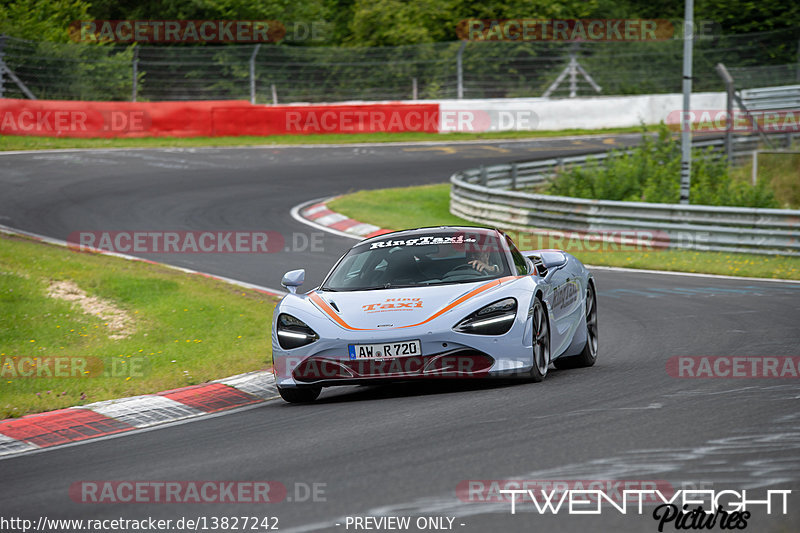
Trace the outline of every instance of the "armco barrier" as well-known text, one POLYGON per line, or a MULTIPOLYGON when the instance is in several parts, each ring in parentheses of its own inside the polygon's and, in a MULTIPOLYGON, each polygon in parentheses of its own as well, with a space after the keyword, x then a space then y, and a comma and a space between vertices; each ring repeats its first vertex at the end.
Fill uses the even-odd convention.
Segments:
POLYGON ((439 104, 386 103, 382 104, 305 106, 255 106, 245 101, 137 102, 100 102, 0 99, 0 134, 63 137, 174 137, 343 133, 361 133, 413 131, 437 133, 439 123, 439 104))
MULTIPOLYGON (((605 158, 607 153, 486 167, 459 172, 451 176, 450 213, 474 222, 521 231, 539 231, 543 228, 588 234, 625 231, 651 231, 654 246, 661 247, 783 255, 800 255, 800 210, 729 207, 595 200, 528 193, 514 189, 544 182, 555 174, 563 165, 580 165, 605 158)), ((753 138, 739 138, 737 144, 738 151, 755 144, 753 138)), ((694 144, 719 148, 724 141, 716 140, 694 144)))

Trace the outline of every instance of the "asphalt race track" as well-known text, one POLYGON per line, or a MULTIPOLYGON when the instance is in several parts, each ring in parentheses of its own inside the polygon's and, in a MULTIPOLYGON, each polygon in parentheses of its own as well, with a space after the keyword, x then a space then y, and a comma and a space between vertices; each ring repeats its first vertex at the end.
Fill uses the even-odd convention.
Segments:
MULTIPOLYGON (((747 525, 750 532, 800 531, 800 388, 798 379, 681 379, 667 374, 666 361, 673 356, 800 356, 800 284, 597 270, 601 347, 597 365, 589 369, 552 371, 543 383, 504 382, 432 383, 326 389, 314 405, 289 405, 277 400, 218 416, 0 460, 0 515, 8 517, 89 518, 278 517, 279 531, 357 531, 347 516, 400 516, 423 517, 450 517, 454 531, 658 531, 651 507, 624 515, 605 506, 601 515, 540 515, 529 500, 518 504, 514 515, 508 502, 475 502, 456 494, 467 480, 657 480, 677 489, 745 490, 762 499, 767 489, 792 490, 786 516, 776 506, 770 515, 756 508, 747 525), (288 488, 287 500, 271 504, 94 504, 73 502, 68 493, 71 484, 87 480, 276 480, 288 488), (319 493, 310 499, 306 489, 316 484, 319 493)), ((46 152, 0 155, 0 224, 63 239, 76 230, 269 230, 281 232, 290 250, 271 254, 193 254, 146 257, 275 288, 286 270, 305 267, 309 289, 354 241, 314 230, 288 216, 292 205, 357 189, 442 182, 454 171, 482 164, 601 150, 635 141, 636 135, 604 138, 440 145, 46 152)))

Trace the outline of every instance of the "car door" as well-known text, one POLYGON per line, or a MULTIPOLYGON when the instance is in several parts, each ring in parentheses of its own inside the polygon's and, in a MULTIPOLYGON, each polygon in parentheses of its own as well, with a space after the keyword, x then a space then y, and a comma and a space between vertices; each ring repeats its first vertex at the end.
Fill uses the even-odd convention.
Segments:
POLYGON ((552 284, 553 290, 550 302, 550 309, 553 315, 551 321, 553 333, 551 341, 553 356, 557 355, 565 349, 572 338, 581 318, 581 280, 573 271, 568 262, 550 274, 550 280, 552 284))

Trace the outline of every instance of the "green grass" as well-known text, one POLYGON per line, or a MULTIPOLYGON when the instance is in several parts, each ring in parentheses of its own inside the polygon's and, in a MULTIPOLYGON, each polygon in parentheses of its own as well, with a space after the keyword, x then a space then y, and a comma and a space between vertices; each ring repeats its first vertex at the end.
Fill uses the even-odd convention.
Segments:
MULTIPOLYGON (((269 326, 276 298, 200 276, 186 274, 160 266, 89 253, 81 253, 16 237, 0 236, 0 419, 103 400, 166 390, 265 368, 271 364, 269 326), (135 330, 128 338, 116 340, 110 338, 111 331, 100 318, 86 314, 75 304, 47 296, 47 288, 53 280, 71 280, 90 295, 110 301, 133 317, 135 330), (88 374, 77 372, 80 376, 52 377, 21 377, 18 372, 22 358, 60 357, 60 361, 85 362, 88 374)), ((23 370, 31 368, 29 359, 23 370)))
MULTIPOLYGON (((759 181, 768 180, 776 198, 783 208, 796 209, 800 208, 800 153, 789 154, 759 153, 758 160, 757 178, 759 181)), ((748 182, 752 180, 752 161, 731 169, 731 173, 734 178, 748 182)), ((797 152, 800 146, 796 145, 791 149, 797 152)))
MULTIPOLYGON (((620 246, 615 249, 596 250, 594 246, 587 246, 580 242, 569 242, 539 239, 531 235, 513 231, 508 232, 522 249, 557 247, 565 249, 587 264, 645 269, 651 269, 766 278, 779 278, 800 280, 800 258, 794 258, 720 252, 700 252, 683 250, 637 249, 633 246, 620 246)), ((338 198, 328 204, 331 209, 357 220, 377 225, 383 228, 396 229, 443 225, 477 225, 449 213, 449 184, 433 185, 357 192, 338 198)))
POLYGON ((445 134, 412 132, 402 133, 332 134, 220 137, 195 137, 187 138, 165 137, 125 138, 76 138, 21 136, 0 135, 0 151, 85 148, 89 149, 106 148, 153 148, 282 145, 326 144, 408 142, 427 141, 447 142, 504 139, 517 139, 566 136, 574 135, 634 133, 643 131, 641 126, 622 128, 613 128, 593 130, 521 131, 475 133, 449 133, 445 134))

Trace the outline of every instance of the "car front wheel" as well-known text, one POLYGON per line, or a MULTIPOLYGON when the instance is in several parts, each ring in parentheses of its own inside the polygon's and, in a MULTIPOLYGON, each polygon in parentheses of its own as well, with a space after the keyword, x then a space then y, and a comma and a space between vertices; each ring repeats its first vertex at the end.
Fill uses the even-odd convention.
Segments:
POLYGON ((550 360, 550 333, 549 322, 546 311, 541 299, 537 296, 532 309, 533 331, 532 335, 533 345, 533 364, 529 375, 532 381, 537 382, 541 382, 546 376, 550 360))
POLYGON ((582 352, 574 356, 557 358, 554 362, 554 366, 559 369, 569 369, 583 367, 589 367, 595 364, 598 351, 598 335, 596 294, 593 284, 590 283, 587 290, 585 316, 587 340, 582 352))

